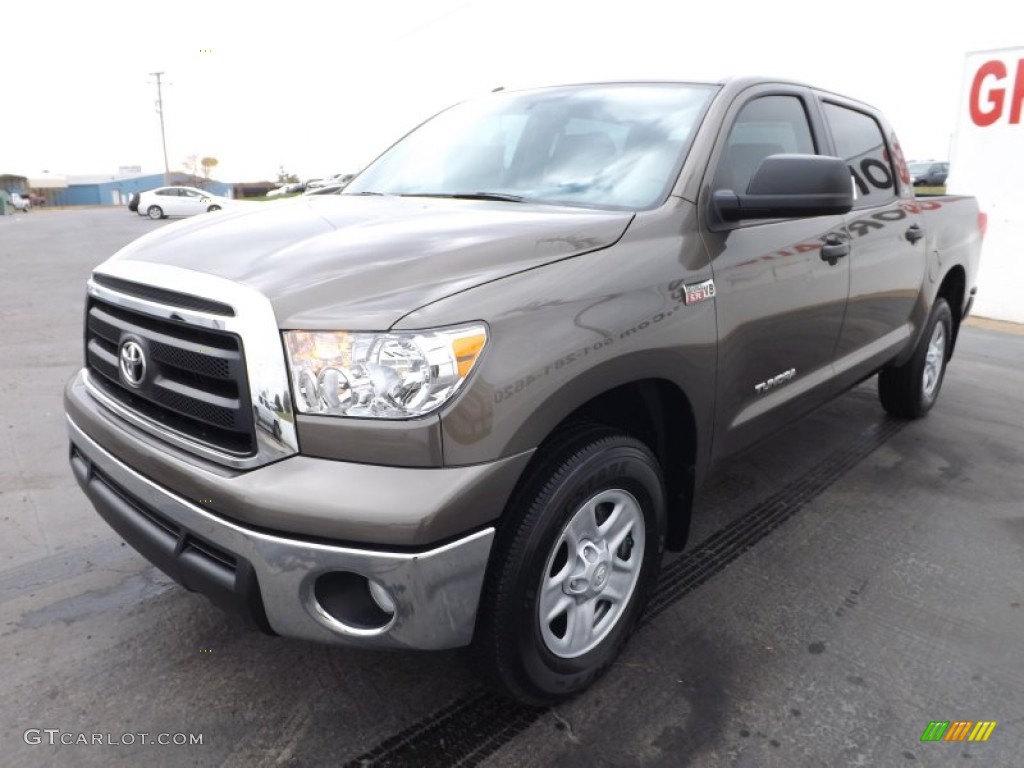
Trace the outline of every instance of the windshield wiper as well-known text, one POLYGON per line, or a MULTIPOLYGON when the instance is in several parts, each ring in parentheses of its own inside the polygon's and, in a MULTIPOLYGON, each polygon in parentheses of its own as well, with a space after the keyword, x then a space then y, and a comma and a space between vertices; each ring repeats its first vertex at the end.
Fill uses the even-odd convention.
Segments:
POLYGON ((474 200, 488 200, 510 202, 523 202, 525 198, 521 196, 503 193, 491 192, 455 193, 407 193, 400 195, 403 197, 422 197, 451 199, 474 200))

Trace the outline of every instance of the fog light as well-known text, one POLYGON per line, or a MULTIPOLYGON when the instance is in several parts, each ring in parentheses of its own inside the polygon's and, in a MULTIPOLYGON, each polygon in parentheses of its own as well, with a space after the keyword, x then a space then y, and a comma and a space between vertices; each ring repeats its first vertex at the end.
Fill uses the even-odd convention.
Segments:
POLYGON ((321 621, 325 621, 333 629, 348 634, 368 636, 381 634, 388 631, 397 619, 396 606, 393 598, 387 590, 361 574, 348 571, 336 571, 321 574, 314 583, 313 596, 316 602, 312 609, 321 621))
POLYGON ((394 614, 396 609, 395 603, 385 588, 381 586, 373 580, 368 580, 368 586, 370 595, 378 607, 384 612, 388 614, 394 614))

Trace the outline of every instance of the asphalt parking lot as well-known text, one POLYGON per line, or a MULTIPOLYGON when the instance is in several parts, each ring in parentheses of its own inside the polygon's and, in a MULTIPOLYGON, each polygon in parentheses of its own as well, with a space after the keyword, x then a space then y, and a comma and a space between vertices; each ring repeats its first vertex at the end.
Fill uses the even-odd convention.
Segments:
POLYGON ((936 409, 923 421, 906 424, 885 418, 870 381, 716 472, 699 495, 689 549, 668 560, 644 624, 608 675, 582 697, 552 710, 534 710, 503 701, 481 689, 457 652, 429 654, 367 652, 291 641, 251 633, 198 597, 184 592, 127 547, 95 514, 68 471, 61 387, 80 364, 83 287, 91 268, 131 239, 164 225, 117 209, 40 211, 0 219, 2 362, 0 373, 0 626, 0 764, 7 766, 315 766, 320 765, 465 766, 1021 766, 1024 707, 1024 335, 1011 328, 965 327, 936 409), (921 742, 930 721, 997 721, 988 742, 921 742), (196 737, 202 744, 142 744, 141 734, 196 737))

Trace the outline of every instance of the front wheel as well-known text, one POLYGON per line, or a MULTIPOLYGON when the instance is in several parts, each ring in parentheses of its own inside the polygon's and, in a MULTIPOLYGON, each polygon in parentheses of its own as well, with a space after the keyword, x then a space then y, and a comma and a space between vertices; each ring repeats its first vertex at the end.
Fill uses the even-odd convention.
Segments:
POLYGON ((952 316, 948 303, 942 298, 937 298, 924 331, 911 358, 903 366, 883 368, 878 377, 878 391, 881 404, 888 413, 899 418, 915 419, 923 416, 932 408, 938 397, 952 345, 952 316))
POLYGON ((163 218, 164 214, 162 210, 159 206, 150 206, 147 210, 147 214, 150 219, 157 220, 163 218))
POLYGON ((211 205, 207 210, 207 212, 213 212, 221 210, 221 206, 217 205, 211 205))
POLYGON ((507 510, 508 519, 498 534, 482 597, 472 652, 481 676, 505 694, 528 704, 547 705, 570 697, 588 687, 616 657, 640 617, 648 595, 656 581, 664 542, 666 513, 663 480, 657 460, 643 443, 608 428, 588 425, 556 438, 546 447, 507 510))

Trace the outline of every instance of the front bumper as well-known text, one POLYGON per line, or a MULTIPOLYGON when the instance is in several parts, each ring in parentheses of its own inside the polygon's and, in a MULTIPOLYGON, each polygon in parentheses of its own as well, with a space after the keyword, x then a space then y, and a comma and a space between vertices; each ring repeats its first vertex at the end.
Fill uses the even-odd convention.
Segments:
MULTIPOLYGON (((148 435, 104 406, 89 391, 85 369, 68 381, 64 401, 66 415, 98 445, 147 479, 221 519, 234 522, 247 529, 277 532, 287 538, 356 543, 358 547, 387 551, 423 551, 494 524, 532 454, 528 452, 480 464, 452 467, 410 467, 318 458, 301 454, 244 471, 221 466, 148 435)), ((349 444, 364 433, 348 433, 340 423, 336 443, 349 444)))
POLYGON ((185 587, 205 594, 222 606, 243 611, 259 626, 280 635, 323 642, 397 648, 446 649, 470 643, 481 589, 494 534, 492 526, 450 543, 422 552, 364 550, 262 532, 221 518, 143 476, 96 443, 69 416, 70 460, 75 477, 97 510, 126 541, 185 587), (358 584, 368 579, 384 588, 395 604, 392 617, 378 626, 340 620, 336 610, 328 610, 317 595, 318 578, 340 572, 356 575, 358 584))

